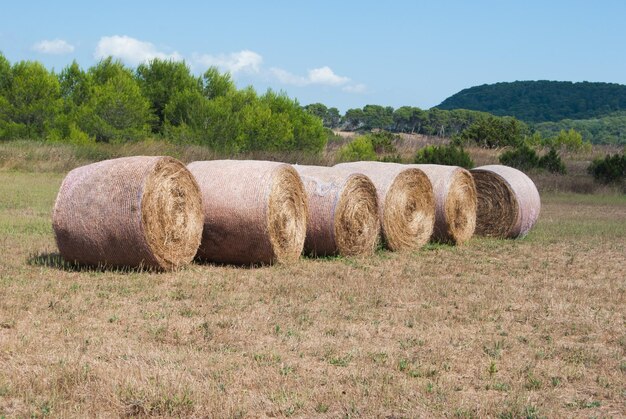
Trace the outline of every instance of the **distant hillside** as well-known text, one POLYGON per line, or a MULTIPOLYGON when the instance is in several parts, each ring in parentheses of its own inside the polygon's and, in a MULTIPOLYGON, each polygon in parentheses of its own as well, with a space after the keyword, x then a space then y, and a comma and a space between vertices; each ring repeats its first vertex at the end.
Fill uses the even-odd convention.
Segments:
POLYGON ((500 116, 508 115, 529 122, 559 121, 565 119, 586 119, 598 117, 622 110, 626 110, 626 85, 610 83, 582 82, 578 83, 554 81, 516 81, 477 86, 465 89, 446 99, 437 107, 444 110, 465 109, 488 112, 500 116))

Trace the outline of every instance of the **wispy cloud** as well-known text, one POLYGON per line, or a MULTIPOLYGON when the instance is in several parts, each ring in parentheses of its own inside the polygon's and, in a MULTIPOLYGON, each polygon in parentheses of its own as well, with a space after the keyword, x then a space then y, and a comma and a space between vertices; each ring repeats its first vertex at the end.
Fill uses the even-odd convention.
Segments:
MULTIPOLYGON (((239 73, 268 75, 282 84, 298 86, 326 86, 338 88, 347 93, 362 93, 366 91, 366 85, 359 83, 355 83, 349 77, 338 75, 328 66, 310 69, 305 76, 294 74, 282 68, 272 67, 267 70, 263 69, 263 57, 256 52, 247 49, 236 52, 221 54, 193 53, 190 61, 194 66, 207 68, 213 66, 217 67, 223 71, 227 71, 234 75, 239 73)), ((131 65, 137 65, 156 58, 162 59, 183 60, 182 56, 176 51, 169 53, 159 50, 154 44, 124 35, 101 36, 94 53, 94 58, 101 59, 110 56, 118 58, 131 65)), ((45 42, 57 42, 58 41, 43 41, 45 42)))
POLYGON ((94 54, 95 58, 100 59, 112 56, 120 59, 131 65, 135 65, 146 62, 155 58, 164 59, 169 59, 177 61, 182 60, 182 56, 178 52, 166 53, 158 50, 154 44, 136 39, 128 36, 121 36, 115 35, 102 37, 99 41, 94 54))
POLYGON ((293 74, 283 69, 274 67, 269 70, 272 75, 280 82, 284 84, 299 86, 319 85, 324 86, 341 87, 343 91, 350 93, 363 93, 366 89, 365 84, 356 84, 348 77, 338 75, 327 65, 322 67, 308 70, 307 76, 301 76, 293 74))
POLYGON ((342 90, 349 93, 362 93, 366 92, 367 89, 365 84, 359 83, 357 84, 350 84, 343 87, 342 90))
POLYGON ((210 54, 193 54, 193 62, 208 67, 215 66, 224 71, 227 71, 233 74, 241 72, 255 73, 259 73, 263 59, 261 55, 253 51, 247 50, 242 50, 242 51, 225 54, 212 55, 210 54))
POLYGON ((66 41, 61 39, 56 39, 52 40, 43 40, 33 45, 32 49, 38 52, 46 54, 66 54, 70 53, 74 51, 75 47, 66 41))

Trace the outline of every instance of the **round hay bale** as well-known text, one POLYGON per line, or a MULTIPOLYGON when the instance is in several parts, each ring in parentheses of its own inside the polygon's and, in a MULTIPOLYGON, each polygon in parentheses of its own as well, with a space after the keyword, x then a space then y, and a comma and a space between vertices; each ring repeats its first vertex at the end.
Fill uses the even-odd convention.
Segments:
POLYGON ((433 234, 433 240, 452 244, 462 244, 471 238, 474 233, 476 222, 476 189, 470 172, 460 167, 426 164, 408 165, 421 169, 428 177, 432 184, 435 198, 435 226, 433 234))
POLYGON ((306 191, 308 203, 308 210, 307 231, 304 249, 306 253, 316 256, 322 256, 339 254, 344 256, 370 254, 374 252, 380 231, 378 213, 378 204, 375 186, 367 176, 327 167, 294 165, 300 175, 306 191))
POLYGON ((281 263, 288 263, 297 260, 302 252, 306 234, 307 207, 305 191, 299 175, 291 165, 275 162, 259 161, 214 160, 193 162, 187 166, 200 186, 203 201, 204 225, 202 240, 197 257, 211 262, 246 265, 281 263))
POLYGON ((431 183, 421 170, 394 163, 372 162, 341 163, 334 167, 348 170, 353 173, 360 173, 370 178, 376 187, 378 198, 382 235, 387 248, 394 251, 416 249, 427 243, 432 233, 435 218, 434 211, 434 199, 431 183))
POLYGON ((524 173, 511 167, 499 165, 487 165, 470 170, 475 182, 477 191, 477 211, 476 234, 482 236, 504 238, 514 238, 526 236, 538 219, 541 205, 539 193, 533 181, 524 173))
POLYGON ((201 240, 203 214, 199 188, 193 177, 182 163, 170 157, 152 157, 136 156, 103 161, 74 169, 65 178, 60 188, 53 211, 53 227, 59 251, 65 260, 87 265, 145 267, 167 270, 187 264, 192 261, 201 240))

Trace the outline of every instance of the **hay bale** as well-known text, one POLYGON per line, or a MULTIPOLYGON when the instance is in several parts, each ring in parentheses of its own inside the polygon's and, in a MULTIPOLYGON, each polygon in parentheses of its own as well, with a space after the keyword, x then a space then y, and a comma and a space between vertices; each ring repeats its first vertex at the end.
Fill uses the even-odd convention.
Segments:
POLYGON ((304 249, 306 253, 316 256, 320 256, 340 254, 346 256, 351 255, 370 254, 374 252, 380 231, 378 213, 378 204, 375 186, 367 176, 329 167, 294 165, 304 184, 308 202, 308 210, 307 231, 304 249))
POLYGON ((433 231, 434 219, 434 201, 432 187, 427 177, 421 170, 394 163, 367 162, 342 163, 334 167, 351 171, 353 173, 360 173, 370 178, 376 187, 379 206, 379 215, 384 242, 388 249, 395 251, 418 248, 427 243, 433 231))
POLYGON ((187 166, 200 186, 203 201, 204 225, 202 240, 198 253, 199 258, 212 262, 249 265, 293 262, 298 259, 303 249, 306 233, 307 204, 305 191, 299 175, 291 165, 276 162, 256 161, 217 160, 193 162, 187 166))
POLYGON ((200 191, 193 177, 182 163, 170 157, 152 157, 136 156, 103 161, 74 169, 65 178, 60 188, 53 211, 53 227, 60 254, 68 261, 91 265, 145 267, 167 270, 184 265, 192 261, 200 243, 203 218, 200 191))
POLYGON ((422 169, 432 183, 435 199, 435 226, 433 234, 433 240, 452 244, 462 244, 471 238, 474 232, 476 223, 476 191, 473 179, 469 172, 461 167, 425 164, 410 165, 408 166, 422 169))
POLYGON ((521 171, 507 166, 497 165, 487 165, 470 170, 476 185, 478 202, 477 211, 476 234, 483 236, 505 238, 514 238, 526 236, 538 219, 541 205, 539 193, 533 181, 521 171))

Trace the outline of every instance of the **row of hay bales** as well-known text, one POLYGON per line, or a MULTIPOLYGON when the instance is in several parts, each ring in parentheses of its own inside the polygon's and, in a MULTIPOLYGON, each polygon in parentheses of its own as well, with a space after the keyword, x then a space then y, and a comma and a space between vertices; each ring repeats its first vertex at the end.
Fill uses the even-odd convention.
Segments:
POLYGON ((461 245, 474 235, 511 238, 525 236, 536 222, 540 208, 539 194, 533 182, 522 172, 506 166, 485 166, 468 171, 459 167, 434 165, 409 165, 375 162, 344 163, 331 167, 291 165, 279 162, 222 160, 194 162, 186 166, 174 158, 137 156, 103 161, 72 170, 63 181, 53 210, 53 226, 59 251, 65 260, 87 265, 144 267, 168 270, 188 264, 196 257, 209 262, 248 265, 292 262, 303 253, 315 256, 372 254, 381 239, 385 247, 393 251, 418 249, 430 240, 461 245))

